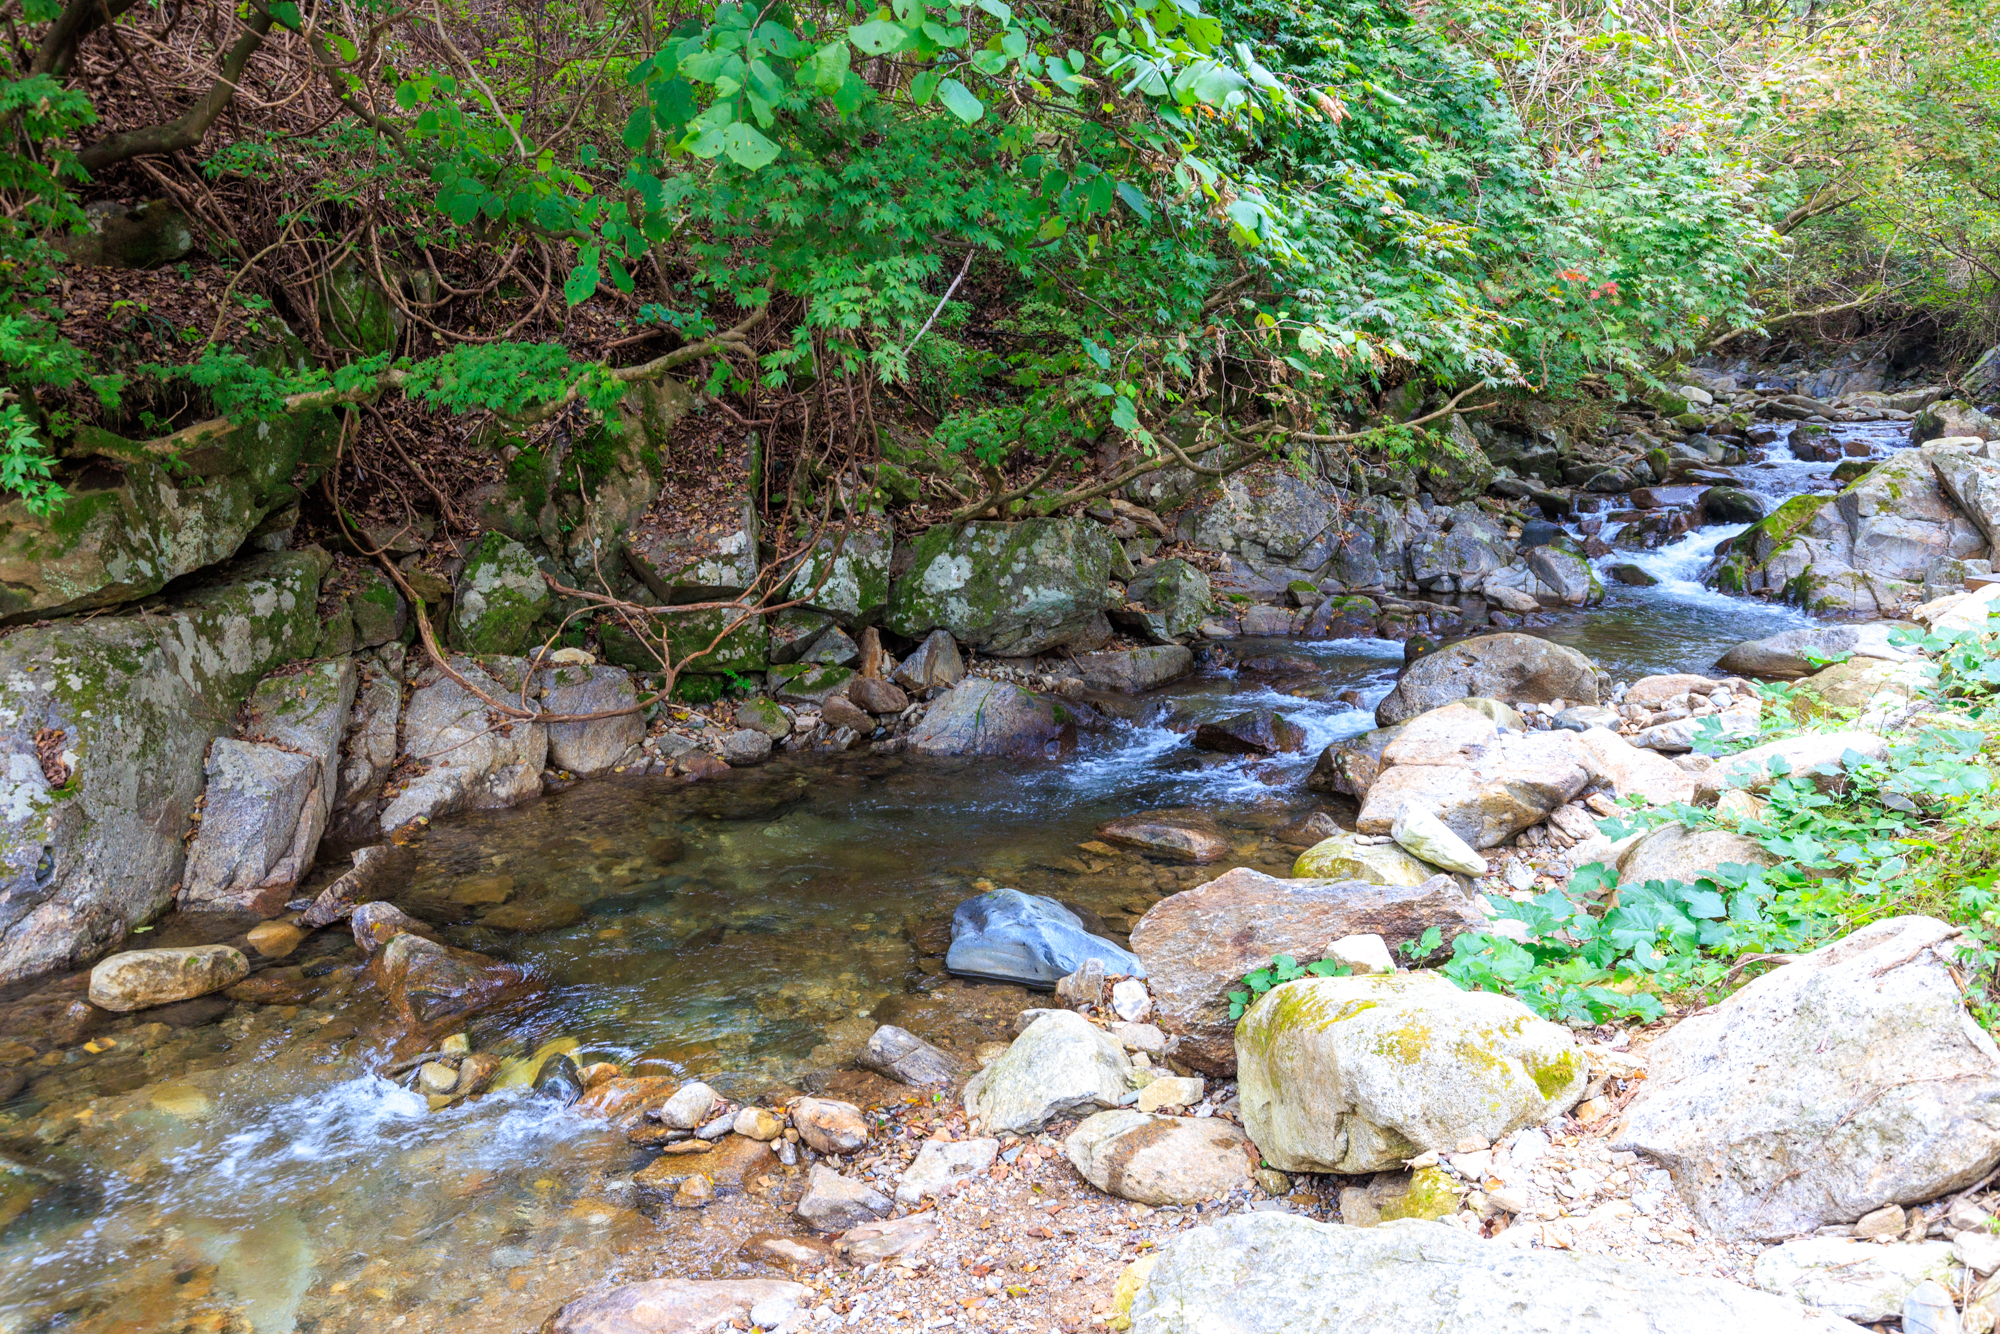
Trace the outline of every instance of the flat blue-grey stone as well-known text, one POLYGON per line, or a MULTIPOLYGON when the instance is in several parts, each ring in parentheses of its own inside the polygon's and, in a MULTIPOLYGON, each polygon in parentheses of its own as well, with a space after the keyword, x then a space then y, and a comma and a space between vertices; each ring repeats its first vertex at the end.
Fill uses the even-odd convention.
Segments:
POLYGON ((1003 888, 960 903, 953 916, 953 938, 945 965, 953 975, 1020 984, 1048 990, 1061 978, 1081 969, 1089 959, 1101 960, 1105 974, 1145 977, 1145 967, 1137 956, 1110 941, 1088 933, 1079 917, 1054 899, 1003 888))

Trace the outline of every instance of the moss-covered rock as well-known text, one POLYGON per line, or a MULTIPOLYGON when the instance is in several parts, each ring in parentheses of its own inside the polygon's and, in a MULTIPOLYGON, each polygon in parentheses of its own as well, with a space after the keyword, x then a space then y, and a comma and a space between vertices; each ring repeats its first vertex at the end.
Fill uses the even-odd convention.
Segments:
POLYGON ((824 538, 802 559, 787 591, 787 598, 803 600, 809 607, 821 610, 849 629, 879 621, 888 604, 891 584, 890 569, 894 532, 886 522, 878 521, 824 538))
POLYGON ((1213 608, 1212 586, 1205 573, 1185 560, 1173 558, 1158 562, 1137 573, 1127 584, 1127 599, 1160 617, 1166 637, 1179 638, 1193 634, 1213 608))
POLYGON ((1296 860, 1292 872, 1293 878, 1356 881, 1374 884, 1419 886, 1436 873, 1436 869, 1410 855, 1393 842, 1361 843, 1356 835, 1343 832, 1315 844, 1296 860))
POLYGON ((1269 1164, 1283 1171, 1354 1173, 1391 1169, 1427 1150, 1450 1150, 1464 1137, 1492 1140, 1557 1116, 1582 1097, 1587 1066, 1569 1031, 1538 1017, 1516 1000, 1486 992, 1463 992, 1434 973, 1405 973, 1297 980, 1272 989, 1243 1017, 1236 1034, 1237 1067, 1245 1127, 1269 1164))
POLYGON ((1100 525, 1084 520, 1036 519, 1013 523, 978 522, 930 529, 915 544, 911 569, 894 584, 884 624, 896 633, 917 639, 940 627, 971 648, 999 656, 1023 656, 1090 639, 1104 624, 1103 611, 1115 603, 1107 588, 1112 564, 1111 539, 1100 525))
POLYGON ((184 865, 184 837, 203 787, 203 757, 212 739, 224 734, 262 676, 282 663, 313 652, 318 640, 317 591, 330 561, 316 550, 258 556, 191 589, 170 609, 20 630, 0 644, 0 790, 0 983, 89 962, 165 906, 184 865))
POLYGON ((365 264, 351 259, 335 267, 319 284, 320 326, 331 346, 364 357, 396 350, 405 319, 365 264))
POLYGON ((450 642, 455 649, 479 655, 520 653, 532 642, 536 625, 548 608, 551 593, 530 551, 500 533, 488 533, 471 553, 458 582, 449 625, 450 642))

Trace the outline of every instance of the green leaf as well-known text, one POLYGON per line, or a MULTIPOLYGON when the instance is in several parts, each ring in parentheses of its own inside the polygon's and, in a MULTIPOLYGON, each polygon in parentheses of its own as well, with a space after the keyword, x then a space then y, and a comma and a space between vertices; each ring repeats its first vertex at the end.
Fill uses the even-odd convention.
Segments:
MULTIPOLYGON (((850 68, 850 47, 846 41, 835 40, 817 49, 809 63, 812 84, 821 94, 831 95, 838 92, 850 68)), ((805 77, 805 70, 801 70, 801 79, 805 77)))
POLYGON ((918 106, 928 105, 934 96, 943 77, 941 71, 933 69, 921 72, 912 79, 910 87, 912 97, 918 106))
POLYGON ((851 26, 848 30, 848 37, 855 47, 870 55, 888 54, 900 48, 908 38, 908 31, 899 24, 885 19, 877 19, 863 24, 851 26))
POLYGON ((1013 13, 1010 6, 1002 0, 977 0, 978 7, 1004 24, 1011 24, 1013 20, 1013 13))
POLYGON ((739 166, 752 170, 760 169, 776 159, 781 151, 778 145, 747 122, 737 122, 726 127, 722 132, 723 150, 730 159, 739 166))
POLYGON ((572 271, 564 286, 564 294, 570 306, 578 305, 593 295, 599 282, 599 247, 589 246, 582 249, 580 261, 572 271))
POLYGON ((966 86, 956 79, 947 78, 940 83, 938 89, 938 99, 944 106, 961 120, 967 123, 977 122, 984 115, 985 106, 966 86))
POLYGON ((628 150, 637 152, 645 146, 653 130, 653 115, 649 107, 640 107, 632 112, 621 137, 623 143, 628 150))

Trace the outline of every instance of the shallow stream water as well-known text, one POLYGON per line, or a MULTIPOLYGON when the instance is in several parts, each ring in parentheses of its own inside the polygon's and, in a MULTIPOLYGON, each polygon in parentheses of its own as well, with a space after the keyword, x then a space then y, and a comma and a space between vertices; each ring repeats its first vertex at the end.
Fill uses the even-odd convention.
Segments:
MULTIPOLYGON (((857 1092, 845 1066, 876 1024, 893 1021, 968 1054, 978 1042, 1006 1038, 1027 992, 945 978, 940 963, 954 905, 996 884, 1049 894, 1095 913, 1118 936, 1155 902, 1213 873, 1081 848, 1111 816, 1193 806, 1216 818, 1235 843, 1234 863, 1284 875, 1299 849, 1278 835, 1320 803, 1301 783, 1326 743, 1367 729, 1404 656, 1396 642, 1283 640, 1232 646, 1303 660, 1284 678, 1215 671, 1147 697, 1060 762, 787 759, 695 787, 661 780, 583 784, 513 810, 454 818, 431 829, 398 904, 459 945, 532 966, 548 984, 530 1000, 480 1018, 468 1029, 475 1049, 527 1059, 556 1048, 644 1073, 700 1076, 736 1098, 785 1087, 857 1092), (1264 763, 1200 754, 1186 745, 1189 722, 1256 706, 1279 707, 1310 733, 1303 752, 1264 763)), ((612 1132, 517 1087, 433 1114, 416 1094, 366 1073, 388 1030, 372 999, 352 992, 353 944, 334 929, 273 964, 295 980, 297 1005, 229 1005, 214 997, 79 1032, 27 1066, 32 1082, 0 1110, 0 1146, 54 1174, 26 1192, 0 1174, 0 1334, 155 1330, 327 1334, 381 1330, 528 1331, 578 1288, 608 1276, 735 1275, 747 1233, 791 1230, 778 1207, 751 1194, 657 1221, 634 1210, 629 1175, 646 1160, 612 1132), (33 1201, 10 1221, 8 1199, 33 1201)), ((1605 603, 1540 632, 1589 653, 1619 677, 1708 668, 1727 645, 1805 623, 1802 614, 1704 590, 1697 578, 1731 528, 1704 528, 1653 552, 1616 552, 1661 580, 1647 589, 1608 583, 1605 603)), ((83 988, 72 978, 0 1009, 0 1043, 44 1047, 83 988)), ((1782 441, 1735 474, 1768 501, 1830 488, 1831 464, 1795 464, 1782 441)), ((1840 427, 1884 450, 1904 443, 1902 428, 1840 427)), ((151 943, 173 944, 194 927, 168 919, 151 943)))

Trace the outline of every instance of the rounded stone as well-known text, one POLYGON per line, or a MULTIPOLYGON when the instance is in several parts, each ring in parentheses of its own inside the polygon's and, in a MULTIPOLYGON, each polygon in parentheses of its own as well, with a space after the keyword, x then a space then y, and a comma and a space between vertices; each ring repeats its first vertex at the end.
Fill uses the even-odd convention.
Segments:
POLYGON ((240 951, 228 945, 210 945, 171 949, 135 950, 109 956, 92 968, 88 996, 91 1003, 103 1009, 125 1012, 205 995, 231 986, 248 975, 248 960, 240 951))

